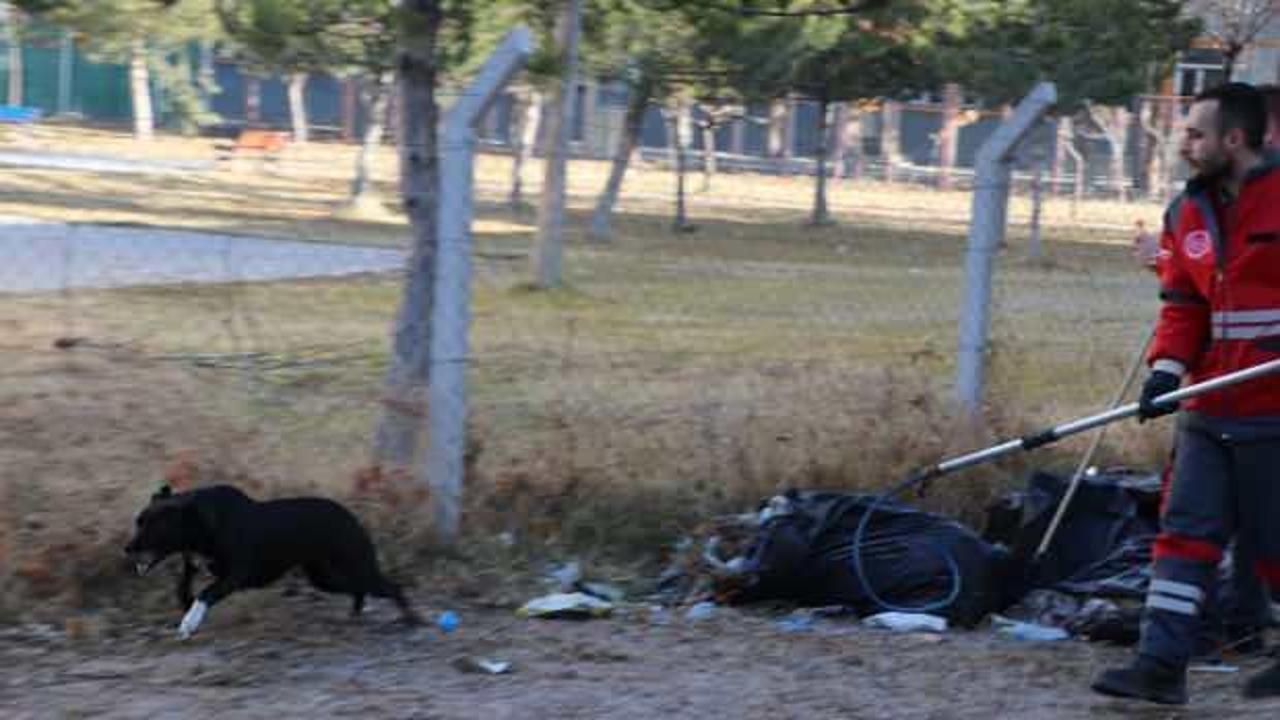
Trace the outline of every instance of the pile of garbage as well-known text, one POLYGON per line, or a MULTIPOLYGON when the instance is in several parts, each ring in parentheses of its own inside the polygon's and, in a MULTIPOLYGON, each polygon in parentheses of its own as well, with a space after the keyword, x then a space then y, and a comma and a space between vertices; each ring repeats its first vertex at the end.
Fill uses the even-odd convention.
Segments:
POLYGON ((1024 490, 1007 495, 989 509, 986 527, 979 533, 951 519, 869 494, 793 490, 765 501, 756 512, 714 519, 681 544, 659 582, 659 596, 666 604, 687 605, 703 601, 734 605, 772 601, 819 608, 842 607, 864 618, 889 613, 935 615, 956 626, 972 627, 990 618, 1007 634, 1086 638, 1131 644, 1137 638, 1140 609, 1149 578, 1150 548, 1158 528, 1159 476, 1120 469, 1086 475, 1047 552, 1033 562, 1033 555, 1068 485, 1068 478, 1042 472, 1033 474, 1024 490))

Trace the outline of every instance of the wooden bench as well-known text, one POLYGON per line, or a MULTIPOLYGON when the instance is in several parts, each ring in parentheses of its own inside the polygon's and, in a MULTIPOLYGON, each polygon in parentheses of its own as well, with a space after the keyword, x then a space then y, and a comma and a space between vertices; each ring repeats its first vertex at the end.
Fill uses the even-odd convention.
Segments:
POLYGON ((227 161, 246 154, 269 160, 275 160, 287 146, 290 138, 288 132, 260 129, 242 129, 234 141, 229 143, 219 143, 215 145, 219 153, 218 160, 227 161))

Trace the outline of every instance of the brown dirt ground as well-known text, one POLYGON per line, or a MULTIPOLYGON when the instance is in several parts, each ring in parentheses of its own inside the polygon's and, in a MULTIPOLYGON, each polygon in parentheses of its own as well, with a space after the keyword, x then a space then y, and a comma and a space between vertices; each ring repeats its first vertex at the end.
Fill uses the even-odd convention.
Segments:
POLYGON ((345 617, 345 601, 309 596, 285 598, 269 591, 234 598, 213 612, 195 639, 180 643, 172 634, 179 613, 92 618, 62 627, 16 625, 0 633, 0 715, 9 718, 66 717, 249 717, 342 716, 444 718, 980 718, 1266 718, 1280 715, 1280 701, 1248 702, 1238 699, 1238 686, 1257 661, 1234 674, 1193 673, 1193 701, 1186 709, 1176 710, 1099 697, 1087 690, 1088 679, 1099 667, 1124 660, 1125 651, 1077 642, 1032 645, 997 637, 987 630, 959 631, 942 636, 906 635, 863 629, 847 620, 823 619, 809 632, 785 632, 765 612, 724 610, 706 621, 691 621, 679 616, 657 622, 644 607, 614 618, 588 621, 522 620, 505 611, 463 608, 461 628, 447 635, 433 627, 407 629, 396 623, 391 608, 374 607, 358 622, 345 617), (482 676, 457 669, 459 657, 508 660, 515 664, 511 674, 482 676))
POLYGON ((304 591, 288 598, 278 589, 236 595, 214 610, 195 639, 179 643, 174 632, 180 613, 170 605, 170 566, 145 579, 129 578, 120 566, 119 551, 137 503, 161 474, 180 475, 172 460, 188 452, 222 452, 271 480, 269 452, 257 434, 223 424, 206 396, 217 387, 169 366, 96 355, 13 352, 0 389, 0 457, 5 501, 0 512, 0 717, 254 717, 339 716, 446 718, 977 718, 1255 718, 1280 717, 1280 701, 1249 704, 1238 698, 1239 685, 1261 662, 1246 663, 1234 674, 1195 673, 1192 705, 1181 711, 1095 697, 1086 687, 1093 672, 1125 659, 1128 651, 1078 642, 1030 644, 1004 639, 983 628, 937 636, 898 635, 861 628, 849 620, 824 619, 808 632, 786 632, 767 609, 723 610, 707 621, 690 621, 677 611, 657 618, 646 604, 629 607, 612 618, 581 622, 518 619, 511 610, 538 590, 533 566, 449 563, 419 570, 411 595, 429 618, 449 607, 461 614, 461 628, 448 635, 433 627, 409 629, 396 623, 394 610, 376 601, 361 621, 348 619, 346 601, 304 591), (512 661, 514 673, 490 677, 459 670, 457 660, 469 657, 512 661))

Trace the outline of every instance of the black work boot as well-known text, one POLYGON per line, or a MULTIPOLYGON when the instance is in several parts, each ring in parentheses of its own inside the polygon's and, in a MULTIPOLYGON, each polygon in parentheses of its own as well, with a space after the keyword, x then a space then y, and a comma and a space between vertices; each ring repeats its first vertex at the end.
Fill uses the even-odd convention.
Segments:
POLYGON ((1276 661, 1271 667, 1253 676, 1246 682, 1243 693, 1246 698, 1255 699, 1280 696, 1280 661, 1276 661))
POLYGON ((1092 685, 1094 691, 1111 696, 1140 699, 1163 704, 1185 704, 1188 700, 1186 686, 1185 669, 1169 665, 1144 655, 1139 655, 1130 666, 1106 670, 1097 676, 1092 685))

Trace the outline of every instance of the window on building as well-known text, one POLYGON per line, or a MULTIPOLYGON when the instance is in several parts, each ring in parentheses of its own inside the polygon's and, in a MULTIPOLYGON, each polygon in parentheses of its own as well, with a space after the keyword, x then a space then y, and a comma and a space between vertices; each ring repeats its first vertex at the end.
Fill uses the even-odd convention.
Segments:
POLYGON ((1206 48, 1194 48, 1184 53, 1175 69, 1175 94, 1183 96, 1191 96, 1225 82, 1226 78, 1223 68, 1224 56, 1219 50, 1206 48))

